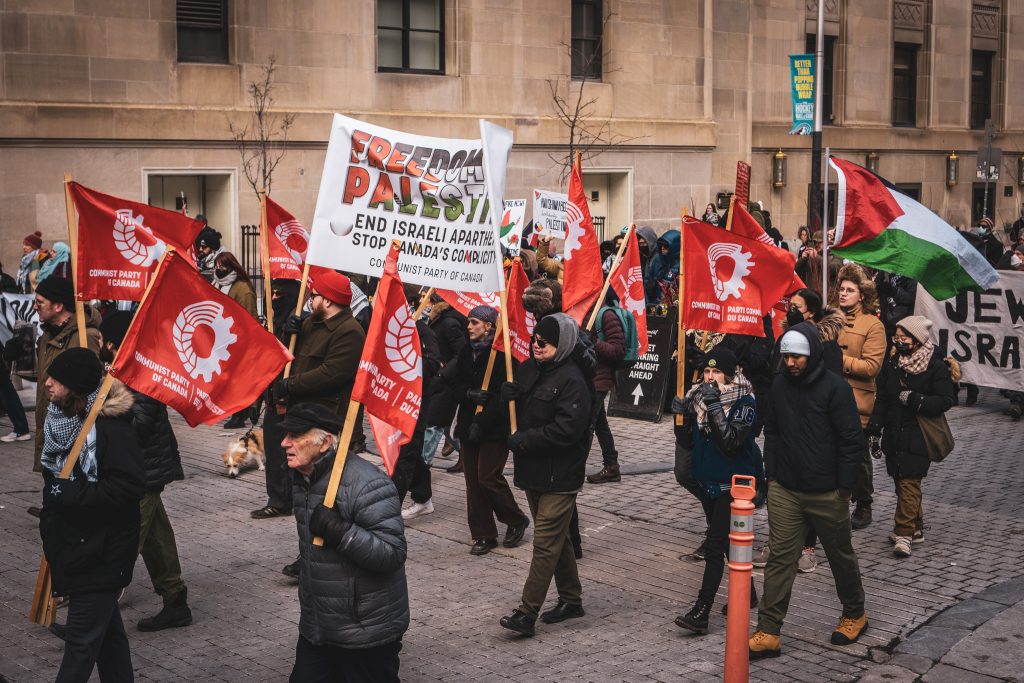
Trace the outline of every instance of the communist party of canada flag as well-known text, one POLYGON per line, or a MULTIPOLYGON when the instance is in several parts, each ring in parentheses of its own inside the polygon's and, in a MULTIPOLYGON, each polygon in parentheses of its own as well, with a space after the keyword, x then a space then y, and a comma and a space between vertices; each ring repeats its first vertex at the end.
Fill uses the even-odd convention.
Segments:
POLYGON ((418 418, 422 400, 422 359, 419 335, 406 300, 398 270, 399 242, 393 241, 385 262, 383 275, 378 288, 373 314, 364 345, 351 395, 352 400, 363 404, 388 474, 393 474, 401 446, 411 439, 418 418))
POLYGON ((183 253, 190 251, 203 223, 180 213, 96 192, 72 181, 69 185, 71 197, 78 214, 78 245, 76 259, 77 287, 76 298, 80 300, 102 299, 140 301, 150 278, 169 246, 183 253))
POLYGON ((635 229, 630 229, 629 234, 629 241, 623 256, 617 267, 610 275, 610 285, 618 298, 620 303, 634 318, 636 322, 639 345, 639 356, 643 356, 647 352, 649 345, 646 316, 646 302, 638 242, 635 229))
POLYGON ((178 410, 191 426, 213 423, 251 405, 292 358, 286 348, 240 305, 211 285, 174 249, 169 248, 155 274, 150 288, 136 314, 110 370, 112 375, 133 389, 178 410))
POLYGON ((309 238, 308 231, 293 215, 267 196, 266 200, 266 216, 270 251, 269 258, 271 279, 301 279, 309 238))
MULTIPOLYGON (((513 260, 507 285, 507 314, 510 342, 513 357, 519 362, 523 362, 529 359, 531 355, 530 350, 531 338, 536 321, 534 314, 526 310, 522 302, 523 293, 529 284, 529 280, 519 259, 513 260)), ((495 334, 494 347, 497 351, 505 351, 502 334, 495 334)))

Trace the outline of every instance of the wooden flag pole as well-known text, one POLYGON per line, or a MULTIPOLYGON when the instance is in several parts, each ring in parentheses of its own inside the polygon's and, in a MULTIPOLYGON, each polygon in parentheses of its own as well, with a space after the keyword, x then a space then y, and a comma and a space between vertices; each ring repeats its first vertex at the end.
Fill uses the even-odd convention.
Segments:
MULTIPOLYGON (((506 375, 506 381, 513 382, 512 358, 507 311, 507 286, 499 292, 500 299, 501 331, 505 351, 504 354, 504 360, 506 375)), ((517 421, 516 416, 515 401, 509 401, 510 433, 515 433, 517 430, 517 421)))
MULTIPOLYGON (((488 390, 493 372, 494 365, 495 365, 497 352, 492 343, 482 383, 481 389, 485 391, 488 390)), ((499 317, 495 331, 495 336, 502 333, 503 326, 501 317, 499 317)), ((475 410, 474 414, 478 414, 482 412, 484 406, 478 405, 475 410)), ((512 375, 507 375, 507 378, 512 375)))
MULTIPOLYGON (((304 263, 302 275, 300 282, 300 289, 294 313, 297 316, 301 315, 302 310, 305 303, 305 298, 308 287, 308 282, 310 266, 308 260, 304 263)), ((288 350, 293 356, 296 344, 296 335, 292 333, 289 337, 288 350)), ((285 367, 283 377, 289 378, 293 361, 289 361, 285 367)))
POLYGON ((734 211, 735 199, 735 195, 731 195, 730 198, 728 211, 727 220, 725 228, 728 232, 732 230, 732 226, 734 211))
POLYGON ((589 332, 593 327, 600 309, 600 305, 604 300, 610 285, 611 278, 622 259, 624 252, 627 247, 631 235, 635 229, 635 223, 630 225, 621 243, 601 289, 600 293, 585 329, 589 332))
MULTIPOLYGON (((685 395, 685 373, 686 369, 685 352, 686 341, 685 336, 686 328, 684 322, 684 313, 683 309, 685 288, 684 272, 685 234, 685 221, 681 221, 680 240, 679 273, 679 298, 677 308, 678 321, 677 338, 676 396, 681 396, 685 395)), ((684 415, 676 414, 675 419, 676 426, 682 426, 684 422, 684 415)), ((685 207, 682 211, 682 218, 688 217, 688 212, 685 207)))
POLYGON ((259 190, 259 196, 261 212, 261 222, 260 226, 262 269, 263 270, 265 311, 267 329, 272 335, 274 331, 272 299, 272 285, 270 271, 270 238, 268 230, 266 199, 266 188, 259 190))
POLYGON ((430 287, 421 295, 421 299, 414 313, 413 318, 414 322, 419 320, 422 315, 424 310, 430 305, 430 300, 435 291, 435 287, 430 287))
POLYGON ((79 281, 78 264, 78 238, 74 205, 71 197, 70 186, 73 177, 70 172, 64 172, 64 179, 68 237, 71 254, 70 261, 73 285, 75 292, 75 313, 79 345, 82 349, 88 347, 84 306, 83 302, 78 299, 78 285, 79 281))
MULTIPOLYGON (((342 430, 338 438, 338 446, 323 504, 328 509, 333 508, 336 501, 338 491, 346 463, 349 447, 360 407, 360 403, 350 399, 347 410, 346 417, 342 430)), ((322 547, 324 543, 323 537, 315 536, 312 541, 313 546, 322 547)))

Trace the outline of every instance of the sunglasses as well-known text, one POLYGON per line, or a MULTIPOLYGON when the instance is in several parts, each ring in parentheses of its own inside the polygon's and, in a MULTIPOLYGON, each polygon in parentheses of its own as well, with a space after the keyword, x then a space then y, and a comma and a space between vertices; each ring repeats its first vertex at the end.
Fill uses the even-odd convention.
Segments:
POLYGON ((550 345, 547 341, 542 338, 538 336, 534 335, 532 339, 533 344, 539 349, 543 349, 550 345))

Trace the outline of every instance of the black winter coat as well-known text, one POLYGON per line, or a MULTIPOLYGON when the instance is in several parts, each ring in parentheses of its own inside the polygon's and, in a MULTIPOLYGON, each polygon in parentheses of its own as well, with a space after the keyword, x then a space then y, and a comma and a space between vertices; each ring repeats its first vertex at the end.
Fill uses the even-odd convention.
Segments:
POLYGON ((514 482, 517 487, 528 491, 565 493, 578 491, 583 484, 588 453, 588 434, 592 405, 592 391, 577 362, 571 356, 560 362, 538 364, 533 358, 522 364, 516 378, 523 389, 523 395, 516 401, 518 430, 510 439, 515 465, 514 482))
MULTIPOLYGON (((496 352, 494 365, 488 387, 489 398, 480 414, 476 413, 477 404, 466 398, 468 389, 478 389, 482 387, 490 351, 489 347, 479 352, 474 359, 472 348, 467 344, 454 362, 449 364, 442 373, 442 382, 447 384, 452 398, 458 407, 455 435, 460 440, 468 438, 471 425, 475 422, 479 427, 482 442, 505 442, 510 432, 510 425, 508 404, 500 400, 499 391, 506 378, 504 353, 496 352)), ((513 366, 518 365, 513 360, 513 366)))
POLYGON ((882 436, 881 447, 886 456, 887 471, 890 476, 911 479, 923 478, 927 475, 930 463, 916 415, 935 416, 941 415, 957 404, 956 388, 942 355, 937 349, 933 354, 925 371, 915 375, 908 374, 897 366, 898 355, 893 354, 885 361, 877 382, 877 394, 867 433, 882 436), (907 390, 911 391, 906 407, 899 402, 899 394, 907 390))
POLYGON ((822 344, 814 323, 804 322, 792 327, 809 339, 811 351, 807 368, 802 376, 793 379, 784 368, 772 382, 765 419, 765 460, 766 476, 788 489, 805 492, 840 490, 851 491, 855 484, 859 468, 866 450, 866 444, 852 390, 843 378, 827 370, 822 361, 822 344))
POLYGON ((416 431, 425 430, 430 424, 430 413, 431 407, 438 382, 437 377, 441 364, 439 354, 437 337, 432 329, 424 321, 417 321, 416 325, 421 345, 422 367, 422 396, 419 414, 416 425, 416 431))
POLYGON ((129 389, 134 397, 134 402, 131 410, 132 422, 143 458, 145 474, 145 485, 148 492, 159 493, 170 482, 184 479, 177 441, 169 420, 167 406, 145 395, 129 389))
MULTIPOLYGON (((445 302, 440 302, 433 305, 430 318, 430 327, 436 337, 440 362, 443 367, 454 363, 463 350, 468 346, 467 319, 461 313, 445 302)), ((446 430, 455 416, 459 401, 452 393, 452 387, 448 381, 435 382, 431 390, 428 424, 432 426, 443 426, 446 430)))
POLYGON ((601 335, 595 335, 594 344, 597 361, 596 370, 593 382, 595 391, 602 392, 607 392, 615 389, 617 364, 621 362, 625 356, 626 350, 625 333, 617 315, 610 309, 601 314, 601 335))
POLYGON ((53 595, 64 595, 117 590, 130 584, 137 557, 140 528, 140 501, 144 492, 143 462, 130 418, 132 395, 123 387, 114 386, 95 424, 96 438, 97 482, 88 482, 76 464, 74 482, 59 479, 44 468, 44 486, 65 488, 58 504, 44 501, 39 526, 45 555, 51 569, 53 595))

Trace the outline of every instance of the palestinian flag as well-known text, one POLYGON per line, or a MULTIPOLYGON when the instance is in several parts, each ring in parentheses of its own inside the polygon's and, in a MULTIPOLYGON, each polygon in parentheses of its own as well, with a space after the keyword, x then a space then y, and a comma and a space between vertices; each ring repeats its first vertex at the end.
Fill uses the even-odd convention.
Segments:
POLYGON ((895 189, 891 184, 864 168, 844 160, 830 157, 829 163, 838 175, 837 220, 832 250, 837 255, 860 264, 916 280, 937 300, 946 300, 967 289, 981 290, 993 287, 999 275, 983 256, 952 227, 927 208, 895 189))

